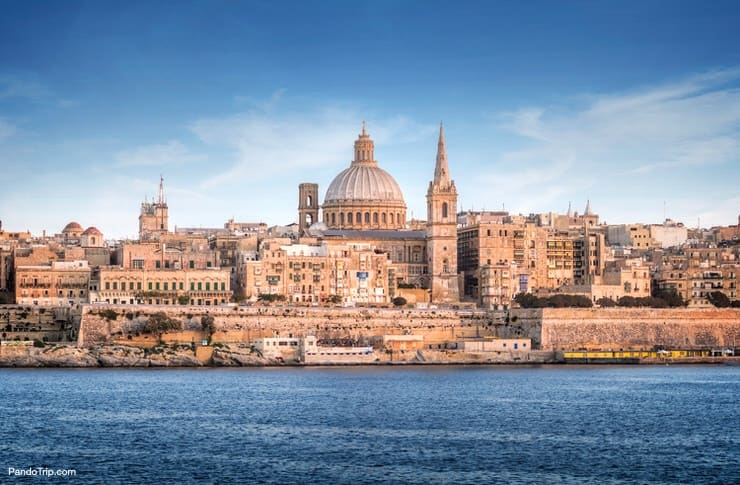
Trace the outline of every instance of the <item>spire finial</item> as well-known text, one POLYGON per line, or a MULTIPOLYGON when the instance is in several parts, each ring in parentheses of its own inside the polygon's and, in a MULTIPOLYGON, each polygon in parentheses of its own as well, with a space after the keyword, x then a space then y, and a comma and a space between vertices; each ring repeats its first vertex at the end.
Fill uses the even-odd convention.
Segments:
POLYGON ((435 170, 434 179, 434 183, 440 185, 445 185, 449 184, 449 172, 446 151, 446 146, 442 122, 440 122, 440 128, 435 170))
POLYGON ((366 123, 364 119, 362 122, 362 131, 361 136, 365 137, 366 135, 367 137, 366 128, 366 123))
POLYGON ((160 181, 158 199, 158 203, 160 204, 164 204, 164 199, 163 176, 164 175, 160 174, 160 181))

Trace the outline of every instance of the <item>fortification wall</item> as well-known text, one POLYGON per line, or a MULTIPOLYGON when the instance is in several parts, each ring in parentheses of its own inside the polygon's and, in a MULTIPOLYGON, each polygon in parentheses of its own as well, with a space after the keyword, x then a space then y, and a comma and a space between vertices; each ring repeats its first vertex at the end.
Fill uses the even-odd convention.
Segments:
POLYGON ((203 317, 213 317, 213 331, 211 341, 215 343, 243 343, 259 337, 316 335, 318 339, 354 339, 360 341, 376 336, 411 334, 423 336, 425 349, 435 348, 460 339, 480 337, 531 338, 534 348, 547 351, 589 349, 626 349, 643 350, 658 347, 682 349, 731 348, 740 345, 740 309, 653 309, 631 308, 581 309, 518 309, 505 312, 434 310, 354 309, 273 307, 213 307, 105 306, 92 305, 84 307, 78 342, 82 346, 125 341, 152 345, 156 339, 135 329, 143 327, 149 315, 159 312, 182 322, 182 331, 163 336, 164 341, 185 343, 198 340, 203 333, 201 323, 203 317))
POLYGON ((733 348, 740 344, 740 309, 661 309, 639 308, 602 308, 598 309, 545 309, 521 311, 518 322, 521 327, 520 332, 539 336, 536 342, 540 349, 549 350, 605 349, 645 350, 657 347, 680 349, 733 348))
POLYGON ((111 342, 132 335, 132 341, 143 336, 139 330, 151 314, 162 312, 171 318, 181 321, 184 333, 179 333, 185 340, 192 339, 194 334, 186 332, 200 330, 202 317, 213 317, 214 332, 210 340, 215 343, 232 343, 247 342, 260 337, 287 336, 299 337, 314 335, 321 339, 369 339, 375 336, 408 334, 423 335, 425 346, 436 346, 462 338, 495 336, 492 314, 485 312, 469 312, 441 310, 352 309, 328 308, 262 307, 190 307, 89 305, 84 307, 78 340, 78 345, 87 346, 111 342))

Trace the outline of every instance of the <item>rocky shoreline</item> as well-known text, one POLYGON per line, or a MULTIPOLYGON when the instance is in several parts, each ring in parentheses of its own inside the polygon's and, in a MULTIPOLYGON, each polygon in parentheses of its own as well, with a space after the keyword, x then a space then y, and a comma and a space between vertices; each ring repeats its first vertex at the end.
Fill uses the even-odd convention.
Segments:
POLYGON ((319 362, 301 362, 297 360, 264 357, 259 352, 243 345, 219 345, 212 347, 202 347, 196 350, 191 345, 165 345, 146 348, 122 345, 105 345, 86 347, 81 347, 71 344, 57 344, 44 347, 22 346, 0 346, 0 367, 46 368, 59 367, 80 368, 103 367, 107 368, 124 367, 130 368, 197 367, 255 367, 280 366, 373 365, 403 365, 412 364, 434 365, 457 364, 529 364, 558 363, 557 359, 534 352, 525 359, 511 357, 506 355, 454 354, 430 351, 421 356, 416 352, 397 352, 390 360, 385 353, 378 352, 375 361, 326 360, 319 362))
MULTIPOLYGON (((79 347, 73 344, 57 344, 44 347, 22 346, 0 346, 0 368, 183 368, 206 367, 240 367, 374 365, 524 365, 550 364, 581 365, 637 364, 661 365, 669 362, 665 361, 630 359, 614 359, 566 360, 558 353, 534 351, 514 356, 505 354, 455 353, 435 351, 415 352, 397 352, 390 360, 386 353, 376 352, 375 361, 330 360, 307 362, 277 358, 266 358, 252 348, 241 345, 220 345, 195 349, 189 345, 164 345, 147 348, 113 344, 87 347, 79 347)), ((699 358, 671 359, 670 364, 717 364, 740 365, 740 357, 724 358, 699 358)))
POLYGON ((69 345, 51 345, 44 348, 26 346, 4 347, 0 351, 0 367, 77 367, 81 368, 96 367, 188 367, 221 366, 227 367, 240 366, 259 366, 278 365, 279 362, 263 358, 247 349, 234 349, 224 348, 214 349, 212 356, 205 362, 198 358, 190 346, 167 346, 150 349, 119 345, 96 346, 85 348, 69 345))

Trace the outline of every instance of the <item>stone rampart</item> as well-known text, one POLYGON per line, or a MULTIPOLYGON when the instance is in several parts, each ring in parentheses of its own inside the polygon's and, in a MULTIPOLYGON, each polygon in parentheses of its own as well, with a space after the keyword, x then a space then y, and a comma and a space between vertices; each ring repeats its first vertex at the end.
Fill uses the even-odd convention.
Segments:
POLYGON ((84 307, 79 334, 78 345, 86 346, 108 343, 132 335, 132 340, 143 335, 141 329, 151 314, 163 312, 170 318, 181 321, 183 331, 200 331, 202 317, 212 317, 214 330, 210 340, 215 343, 231 343, 248 342, 255 338, 276 336, 299 337, 314 335, 319 339, 369 339, 375 336, 397 334, 411 334, 424 336, 425 346, 436 346, 463 338, 494 336, 493 314, 486 312, 454 311, 450 310, 413 310, 348 308, 256 307, 218 307, 92 305, 84 307))
POLYGON ((534 310, 512 310, 512 316, 517 315, 517 322, 512 322, 508 328, 510 332, 518 332, 533 339, 533 343, 543 350, 576 350, 581 349, 646 350, 658 347, 678 349, 706 349, 735 348, 740 342, 740 309, 658 309, 644 308, 554 309, 549 308, 534 310))
POLYGON ((568 309, 518 309, 504 312, 437 310, 270 307, 191 307, 90 305, 84 308, 77 344, 85 346, 116 342, 123 343, 130 335, 129 344, 140 339, 152 340, 151 336, 137 330, 142 328, 150 315, 161 312, 182 323, 182 331, 163 337, 164 341, 188 343, 204 335, 201 325, 203 317, 213 317, 212 343, 244 343, 260 337, 301 337, 314 334, 318 339, 353 339, 360 341, 383 335, 423 335, 425 349, 438 349, 447 343, 466 338, 495 337, 532 339, 533 348, 547 351, 589 349, 625 349, 643 350, 657 347, 683 349, 733 348, 740 344, 740 309, 650 309, 644 308, 568 309))

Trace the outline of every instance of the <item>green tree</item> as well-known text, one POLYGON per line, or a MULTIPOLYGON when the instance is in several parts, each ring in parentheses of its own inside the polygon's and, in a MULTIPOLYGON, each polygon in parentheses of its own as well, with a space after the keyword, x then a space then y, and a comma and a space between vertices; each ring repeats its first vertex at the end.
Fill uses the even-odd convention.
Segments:
POLYGON ((731 306, 732 304, 731 300, 723 293, 719 291, 715 291, 708 294, 707 298, 712 305, 719 308, 726 308, 731 306))
POLYGON ((606 297, 602 297, 596 301, 596 304, 601 307, 614 307, 618 304, 615 301, 610 298, 606 297))
POLYGON ((393 298, 392 302, 394 306, 399 307, 405 306, 407 304, 407 300, 403 297, 402 296, 398 296, 398 297, 393 298))

